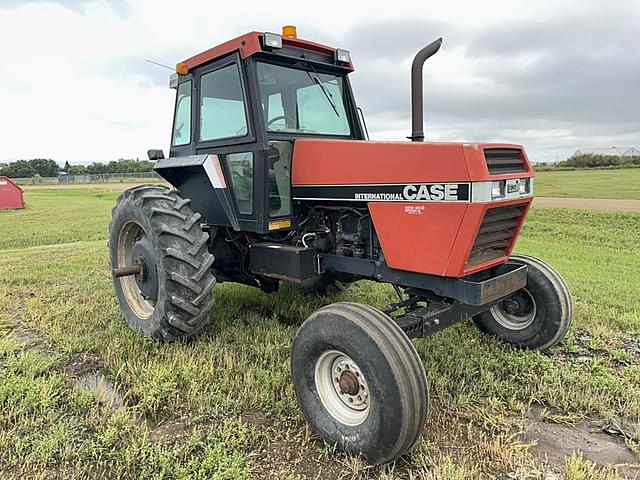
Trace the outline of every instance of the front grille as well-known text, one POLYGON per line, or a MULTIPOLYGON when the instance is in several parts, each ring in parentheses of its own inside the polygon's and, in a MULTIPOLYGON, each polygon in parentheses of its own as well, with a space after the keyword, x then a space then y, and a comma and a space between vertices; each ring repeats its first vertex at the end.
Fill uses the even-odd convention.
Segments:
POLYGON ((472 250, 466 263, 466 267, 469 268, 493 260, 500 258, 506 255, 513 242, 515 231, 519 223, 524 211, 524 206, 520 205, 514 206, 507 206, 492 208, 486 211, 485 216, 476 237, 472 250))
POLYGON ((484 149, 484 153, 489 173, 493 175, 500 174, 526 172, 527 170, 526 164, 521 149, 499 148, 492 148, 490 149, 484 149))

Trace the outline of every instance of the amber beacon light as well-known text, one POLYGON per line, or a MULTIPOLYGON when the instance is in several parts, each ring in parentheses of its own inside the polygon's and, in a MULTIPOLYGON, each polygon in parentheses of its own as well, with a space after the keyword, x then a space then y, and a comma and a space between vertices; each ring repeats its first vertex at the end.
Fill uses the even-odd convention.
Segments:
POLYGON ((288 38, 297 38, 297 30, 296 26, 290 25, 286 25, 282 27, 282 36, 288 38))

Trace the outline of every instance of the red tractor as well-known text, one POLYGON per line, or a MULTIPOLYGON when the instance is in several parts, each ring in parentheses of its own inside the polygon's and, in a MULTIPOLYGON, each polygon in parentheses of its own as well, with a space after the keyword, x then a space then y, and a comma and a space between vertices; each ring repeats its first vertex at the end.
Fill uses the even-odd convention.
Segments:
POLYGON ((383 311, 356 303, 335 303, 317 310, 299 327, 291 351, 291 373, 299 404, 312 429, 327 442, 376 464, 391 461, 408 451, 422 431, 427 415, 428 394, 424 367, 410 339, 431 334, 466 318, 472 318, 481 330, 519 347, 545 350, 561 342, 572 320, 572 299, 559 273, 538 259, 511 253, 533 198, 533 170, 521 145, 474 143, 423 143, 422 65, 440 47, 441 38, 419 51, 412 65, 412 142, 369 142, 362 113, 357 107, 348 77, 353 70, 349 52, 297 38, 294 28, 288 27, 280 34, 252 32, 209 49, 178 64, 169 84, 177 90, 169 158, 160 150, 148 151, 157 172, 175 188, 146 184, 126 191, 117 201, 110 227, 110 255, 116 294, 126 320, 135 331, 165 341, 193 338, 208 324, 214 303, 213 288, 216 282, 239 282, 274 293, 282 282, 295 284, 308 293, 363 279, 392 284, 399 298, 383 311))

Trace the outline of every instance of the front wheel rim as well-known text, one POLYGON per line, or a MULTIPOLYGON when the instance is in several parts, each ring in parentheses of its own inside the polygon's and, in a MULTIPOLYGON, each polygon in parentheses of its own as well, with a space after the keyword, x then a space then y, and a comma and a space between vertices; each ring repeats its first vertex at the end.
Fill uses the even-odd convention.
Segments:
POLYGON ((537 311, 535 300, 529 291, 524 288, 507 298, 493 305, 490 310, 493 316, 498 323, 505 328, 515 331, 523 330, 530 326, 534 321, 537 311))
POLYGON ((323 353, 316 362, 315 369, 315 381, 317 392, 324 407, 333 418, 342 423, 349 426, 357 426, 364 422, 369 415, 371 398, 367 382, 360 368, 348 355, 336 350, 330 350, 323 353))

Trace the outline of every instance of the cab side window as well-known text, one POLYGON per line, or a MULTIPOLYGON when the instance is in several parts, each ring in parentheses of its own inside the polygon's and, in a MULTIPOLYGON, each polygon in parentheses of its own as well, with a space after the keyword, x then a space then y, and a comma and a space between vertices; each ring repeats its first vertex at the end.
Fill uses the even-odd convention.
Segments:
POLYGON ((248 129, 244 97, 238 67, 235 63, 206 74, 201 77, 200 102, 200 141, 209 141, 248 135, 248 129))
POLYGON ((189 79, 189 81, 182 83, 178 87, 177 92, 174 123, 172 137, 172 145, 177 146, 186 145, 191 143, 191 99, 192 83, 189 79))
POLYGON ((237 205, 240 214, 249 215, 253 214, 253 177, 254 173, 253 156, 253 152, 235 153, 226 155, 237 205))

